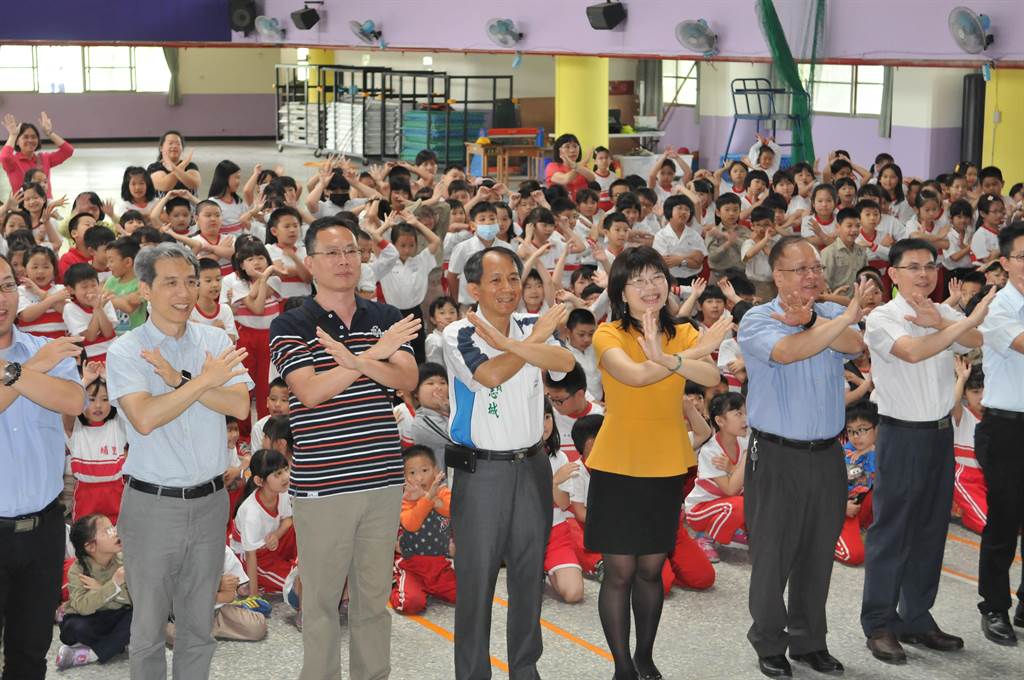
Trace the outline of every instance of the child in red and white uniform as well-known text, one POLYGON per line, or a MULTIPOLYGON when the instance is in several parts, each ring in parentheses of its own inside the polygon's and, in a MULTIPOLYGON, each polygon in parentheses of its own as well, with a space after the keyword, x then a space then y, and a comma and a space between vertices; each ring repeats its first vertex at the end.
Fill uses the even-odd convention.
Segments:
POLYGON ((847 442, 844 446, 844 452, 848 483, 848 495, 844 525, 834 551, 835 560, 853 566, 863 564, 865 557, 865 544, 862 534, 870 525, 873 519, 872 505, 873 485, 877 468, 875 453, 875 443, 879 419, 877 407, 873 402, 862 400, 851 405, 846 412, 846 426, 847 442))
POLYGON ((544 569, 550 584, 556 595, 567 603, 577 603, 583 600, 583 569, 574 539, 574 533, 568 521, 574 516, 570 509, 571 493, 562 486, 576 474, 582 466, 579 462, 570 462, 561 449, 561 439, 554 423, 554 412, 550 401, 545 399, 544 431, 543 444, 548 454, 553 476, 553 491, 552 528, 548 540, 544 563, 544 569))
POLYGON ((25 256, 26 274, 19 287, 17 326, 24 332, 51 338, 58 338, 66 335, 67 328, 63 316, 63 310, 71 292, 62 285, 55 283, 57 260, 53 250, 45 246, 34 246, 28 250, 25 256))
POLYGON ((106 515, 116 526, 123 492, 122 469, 126 458, 127 438, 123 419, 109 401, 105 379, 105 366, 97 362, 89 362, 84 366, 82 380, 87 396, 86 408, 78 417, 64 416, 63 420, 67 446, 70 453, 71 470, 75 480, 72 521, 95 513, 106 515))
POLYGON ((310 295, 312 291, 311 285, 312 277, 303 262, 306 255, 305 247, 299 242, 301 231, 301 215, 295 208, 283 207, 273 211, 268 220, 267 250, 273 263, 282 272, 280 293, 283 298, 302 297, 310 295))
POLYGON ((90 264, 81 263, 70 266, 64 276, 65 286, 71 291, 71 295, 62 312, 69 335, 83 337, 83 343, 88 361, 105 362, 107 350, 115 338, 115 328, 117 324, 117 315, 111 301, 114 296, 113 292, 103 290, 96 271, 90 264))
POLYGON ((298 554, 290 500, 287 492, 290 476, 288 463, 285 457, 277 451, 262 449, 253 454, 250 463, 251 475, 246 486, 246 496, 237 509, 232 534, 232 547, 242 560, 249 578, 249 593, 254 596, 258 594, 261 585, 264 592, 281 592, 298 554))
POLYGON ((211 200, 203 200, 196 205, 196 225, 199 232, 191 239, 197 243, 196 253, 198 257, 208 257, 216 259, 223 276, 233 272, 232 261, 235 240, 233 236, 227 236, 222 231, 222 218, 219 204, 211 200))
POLYGON ((230 160, 222 160, 215 168, 210 187, 209 200, 213 202, 220 208, 222 221, 220 233, 224 236, 233 238, 244 231, 245 226, 242 222, 242 216, 249 210, 249 206, 239 197, 238 190, 241 183, 241 172, 239 166, 230 160))
POLYGON ((419 614, 425 610, 428 595, 454 605, 456 597, 456 577, 449 554, 451 548, 450 491, 444 484, 444 473, 438 469, 433 451, 428 447, 417 445, 404 449, 403 454, 406 484, 400 517, 399 553, 396 557, 394 568, 395 580, 390 597, 390 603, 394 610, 402 614, 419 614))
POLYGON ((247 350, 248 354, 243 363, 254 383, 257 415, 261 418, 268 413, 266 405, 270 376, 269 329, 272 322, 282 311, 281 281, 278 276, 281 272, 277 266, 272 264, 270 256, 262 242, 252 237, 243 237, 238 240, 232 262, 236 271, 223 279, 221 298, 221 304, 229 304, 233 311, 239 336, 238 346, 247 350))
POLYGON ((610 185, 621 177, 612 170, 613 158, 611 153, 606 147, 596 147, 594 154, 594 169, 595 181, 599 186, 599 210, 608 211, 614 207, 614 203, 610 196, 610 185))
POLYGON ((226 331, 232 342, 238 342, 238 333, 230 305, 220 303, 223 279, 220 268, 216 260, 209 258, 200 258, 199 263, 199 294, 196 305, 191 312, 190 320, 196 323, 218 327, 226 331))
POLYGON ((747 541, 745 530, 743 492, 745 458, 747 445, 747 427, 745 401, 741 393, 730 392, 714 396, 708 407, 709 417, 717 432, 715 436, 701 447, 698 456, 697 481, 685 501, 686 520, 698 534, 698 544, 707 542, 727 545, 735 542, 744 546, 747 541))
POLYGON ((835 240, 837 224, 835 217, 836 194, 834 186, 827 184, 820 184, 813 189, 811 196, 812 213, 802 220, 799 234, 821 250, 830 244, 835 240))
POLYGON ((573 368, 559 381, 553 380, 547 370, 543 374, 544 386, 547 399, 551 403, 555 429, 560 435, 560 449, 566 458, 566 462, 577 462, 580 458, 580 453, 574 445, 571 434, 573 426, 578 419, 593 414, 604 415, 604 407, 592 401, 587 393, 587 378, 584 370, 578 361, 573 368))
POLYGON ((954 423, 954 443, 955 471, 953 500, 956 507, 960 512, 963 525, 970 530, 980 534, 987 523, 987 489, 984 477, 974 452, 974 432, 983 415, 982 399, 984 379, 980 364, 972 367, 969 361, 964 358, 957 358, 957 380, 954 387, 956 399, 951 415, 954 423))

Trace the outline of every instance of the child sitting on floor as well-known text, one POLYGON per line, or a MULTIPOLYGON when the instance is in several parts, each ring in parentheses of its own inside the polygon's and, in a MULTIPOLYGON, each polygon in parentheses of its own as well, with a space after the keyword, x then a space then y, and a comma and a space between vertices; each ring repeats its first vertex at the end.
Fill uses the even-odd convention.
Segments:
POLYGON ((281 592, 297 552, 290 499, 287 492, 290 476, 288 462, 282 454, 272 450, 260 449, 252 455, 249 467, 251 474, 246 486, 245 495, 236 512, 231 546, 242 559, 249 579, 249 593, 254 596, 259 594, 261 585, 264 592, 281 592))
POLYGON ((715 544, 728 545, 734 542, 742 546, 748 542, 745 530, 743 492, 745 459, 747 446, 747 426, 745 400, 740 393, 728 392, 711 398, 708 408, 710 419, 717 434, 700 448, 698 459, 698 470, 696 483, 685 501, 686 518, 691 527, 698 532, 697 541, 713 563, 717 559, 711 555, 715 544))
MULTIPOLYGON (((583 567, 573 539, 573 533, 569 523, 574 513, 570 511, 571 501, 571 490, 565 486, 579 471, 582 466, 577 462, 571 462, 561 449, 562 443, 554 418, 554 409, 549 399, 544 400, 544 422, 543 441, 552 470, 554 506, 552 512, 552 527, 548 540, 544 562, 544 568, 550 584, 556 595, 566 603, 577 603, 583 600, 583 567)), ((579 386, 585 381, 581 369, 574 368, 579 386)))
POLYGON ((974 453, 975 429, 981 420, 984 408, 981 404, 984 386, 984 375, 980 364, 973 366, 965 357, 957 357, 957 379, 955 386, 955 404, 951 413, 954 425, 954 449, 955 463, 954 506, 960 511, 961 521, 966 528, 980 534, 987 523, 987 489, 984 476, 974 453))
POLYGON ((62 644, 57 652, 56 665, 59 670, 95 662, 104 663, 124 651, 128 647, 132 614, 132 602, 127 587, 124 568, 120 554, 121 544, 116 528, 108 518, 100 514, 91 514, 80 518, 71 526, 70 539, 75 551, 76 559, 68 573, 69 600, 64 605, 64 616, 60 624, 60 637, 62 644))
POLYGON ((404 614, 418 614, 425 610, 428 595, 454 604, 456 596, 456 577, 449 554, 449 545, 451 536, 450 507, 451 493, 444 483, 444 473, 438 469, 433 451, 425 446, 413 445, 403 451, 406 484, 400 519, 399 552, 394 565, 395 580, 389 600, 395 611, 404 614))
POLYGON ((847 442, 844 448, 848 481, 848 494, 846 518, 835 549, 835 559, 845 564, 855 566, 863 563, 865 555, 864 540, 860 532, 870 526, 872 519, 872 492, 876 466, 874 449, 879 417, 876 404, 865 400, 849 405, 846 414, 846 426, 847 442))

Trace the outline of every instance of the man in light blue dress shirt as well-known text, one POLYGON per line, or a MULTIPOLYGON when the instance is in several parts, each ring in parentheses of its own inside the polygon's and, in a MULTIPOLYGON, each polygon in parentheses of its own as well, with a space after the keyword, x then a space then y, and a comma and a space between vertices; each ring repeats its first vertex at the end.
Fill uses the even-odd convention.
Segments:
MULTIPOLYGON (((1018 640, 1007 615, 1011 603, 1009 573, 1014 561, 1020 531, 1024 523, 1024 454, 1021 444, 1024 439, 1024 222, 1014 222, 999 233, 1000 262, 1008 275, 1008 282, 991 302, 988 315, 980 327, 983 337, 983 363, 985 382, 982 402, 985 412, 975 431, 975 451, 987 485, 988 517, 982 536, 979 560, 979 590, 983 632, 990 641, 1004 645, 1014 645, 1018 640)), ((1017 592, 1018 602, 1013 621, 1014 625, 1024 628, 1024 582, 1017 592)))
POLYGON ((843 364, 863 351, 863 338, 852 326, 862 318, 860 299, 869 284, 859 284, 847 309, 833 303, 814 303, 825 287, 818 251, 799 236, 786 236, 773 245, 769 259, 779 296, 768 303, 754 307, 744 315, 737 338, 748 370, 748 422, 751 429, 745 473, 745 519, 750 534, 751 574, 749 604, 753 622, 747 636, 759 657, 760 670, 768 677, 792 677, 786 654, 820 672, 841 672, 844 666, 827 652, 825 609, 835 547, 845 516, 848 483, 844 458, 837 436, 845 425, 843 364), (783 593, 789 583, 789 610, 783 593))
POLYGON ((63 489, 64 443, 61 415, 78 416, 85 406, 85 396, 73 358, 80 354, 79 336, 52 340, 23 333, 14 326, 18 303, 18 284, 8 259, 0 256, 0 472, 0 599, 0 626, 4 631, 3 677, 31 680, 42 679, 46 673, 46 656, 52 639, 53 615, 59 602, 64 546, 63 508, 58 499, 63 489))
POLYGON ((127 581, 134 604, 129 652, 132 680, 153 680, 166 678, 165 625, 172 610, 176 626, 173 674, 175 680, 206 679, 216 644, 211 634, 214 612, 212 606, 221 576, 229 504, 222 477, 229 464, 226 446, 226 414, 243 420, 249 413, 249 390, 253 385, 241 364, 245 352, 235 348, 223 329, 188 322, 198 296, 198 262, 192 253, 178 244, 163 244, 141 251, 134 262, 141 292, 149 304, 150 318, 145 324, 117 338, 107 353, 108 394, 128 418, 129 459, 124 466, 126 481, 119 522, 127 581))

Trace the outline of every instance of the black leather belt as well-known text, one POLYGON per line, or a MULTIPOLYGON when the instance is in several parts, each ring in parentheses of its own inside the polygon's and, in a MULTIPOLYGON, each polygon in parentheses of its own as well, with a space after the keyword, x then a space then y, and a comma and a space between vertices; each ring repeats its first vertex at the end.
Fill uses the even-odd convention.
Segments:
POLYGON ((201 498, 214 493, 224 488, 223 476, 219 475, 209 481, 190 487, 173 487, 157 485, 126 476, 125 480, 129 487, 141 492, 154 495, 188 500, 201 498))
POLYGON ((474 449, 478 459, 494 461, 513 461, 522 460, 531 457, 541 451, 543 447, 542 443, 538 443, 530 447, 503 451, 480 449, 474 449))
POLYGON ((757 430, 752 428, 751 431, 755 438, 771 442, 791 448, 812 451, 828 448, 835 444, 837 437, 835 436, 829 438, 812 440, 800 440, 792 439, 757 430))
POLYGON ((890 417, 883 415, 879 416, 880 423, 902 428, 932 430, 937 430, 946 429, 951 427, 951 422, 948 416, 942 418, 934 421, 909 421, 890 417))
POLYGON ((0 518, 0 532, 24 533, 33 531, 40 526, 47 514, 61 507, 60 502, 58 497, 41 510, 37 512, 10 518, 0 518))
POLYGON ((1024 420, 1024 412, 999 409, 987 407, 985 409, 985 415, 990 415, 1001 418, 1016 420, 1024 420))

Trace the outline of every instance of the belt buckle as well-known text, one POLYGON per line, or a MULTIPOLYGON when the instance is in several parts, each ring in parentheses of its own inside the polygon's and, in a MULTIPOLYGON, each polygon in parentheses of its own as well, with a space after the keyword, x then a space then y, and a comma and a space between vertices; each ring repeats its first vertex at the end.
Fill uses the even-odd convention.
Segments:
POLYGON ((28 517, 26 518, 16 519, 14 523, 14 533, 22 533, 35 530, 38 525, 38 517, 28 517))
POLYGON ((951 427, 951 423, 949 418, 944 418, 939 421, 937 429, 941 430, 946 429, 951 427))
POLYGON ((525 459, 526 455, 526 450, 519 450, 514 453, 514 461, 521 461, 525 459))

